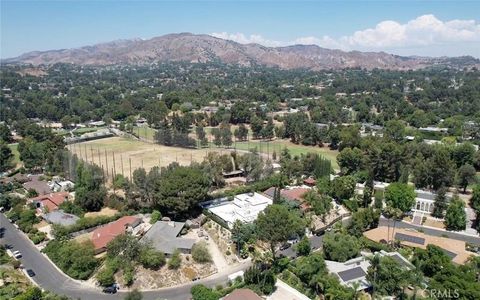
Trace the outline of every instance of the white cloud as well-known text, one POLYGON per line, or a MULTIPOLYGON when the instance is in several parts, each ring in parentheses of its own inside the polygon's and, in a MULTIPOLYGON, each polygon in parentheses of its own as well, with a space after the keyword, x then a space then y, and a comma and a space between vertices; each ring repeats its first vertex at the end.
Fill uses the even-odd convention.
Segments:
POLYGON ((270 40, 266 39, 260 35, 253 34, 248 36, 242 33, 236 33, 230 34, 226 32, 220 32, 218 33, 211 33, 210 35, 214 36, 215 37, 234 41, 243 44, 253 43, 257 43, 266 46, 275 47, 283 45, 283 43, 278 41, 270 40))
POLYGON ((379 23, 373 28, 356 31, 350 35, 343 36, 336 38, 327 35, 320 37, 310 36, 300 37, 292 41, 276 41, 267 39, 259 35, 254 34, 247 36, 242 33, 230 34, 224 32, 211 34, 214 36, 235 41, 241 43, 257 43, 267 46, 281 46, 295 44, 314 44, 322 47, 346 50, 359 50, 388 51, 401 54, 438 55, 469 55, 480 56, 480 23, 474 20, 457 20, 443 21, 430 14, 418 17, 403 24, 390 20, 386 20, 379 23))

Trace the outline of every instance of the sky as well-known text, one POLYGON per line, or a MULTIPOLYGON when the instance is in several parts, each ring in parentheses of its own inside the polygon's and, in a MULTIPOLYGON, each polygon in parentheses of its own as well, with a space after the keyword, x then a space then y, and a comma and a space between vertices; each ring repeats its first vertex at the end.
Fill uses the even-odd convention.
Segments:
POLYGON ((146 39, 170 33, 186 32, 206 34, 229 39, 242 43, 256 42, 267 46, 281 46, 295 44, 314 44, 324 47, 344 50, 381 51, 400 55, 447 56, 471 55, 480 58, 480 1, 322 1, 267 1, 231 1, 227 0, 207 1, 128 1, 116 0, 88 1, 82 0, 44 1, 0 0, 0 58, 12 57, 31 51, 73 48, 120 39, 141 38, 146 39))

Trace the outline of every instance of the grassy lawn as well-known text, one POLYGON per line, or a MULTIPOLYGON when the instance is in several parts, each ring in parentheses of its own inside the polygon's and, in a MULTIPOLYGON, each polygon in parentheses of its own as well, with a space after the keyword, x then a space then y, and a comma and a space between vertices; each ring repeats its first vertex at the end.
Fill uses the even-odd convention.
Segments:
POLYGON ((12 152, 14 156, 13 162, 14 162, 17 167, 20 163, 20 155, 18 151, 18 144, 10 144, 8 145, 12 152))
POLYGON ((155 136, 156 130, 152 128, 144 126, 145 127, 140 127, 134 126, 133 128, 133 132, 141 138, 145 138, 145 139, 153 141, 155 136))
MULTIPOLYGON (((85 133, 95 132, 99 130, 100 130, 108 128, 104 126, 102 127, 87 127, 79 128, 74 131, 73 130, 74 135, 78 136, 85 133)), ((63 136, 68 134, 70 137, 70 133, 71 129, 67 130, 63 129, 58 129, 60 130, 54 130, 54 132, 58 135, 63 136)))
POLYGON ((245 142, 236 142, 236 148, 240 150, 248 150, 252 149, 256 147, 258 152, 264 153, 268 153, 271 155, 274 150, 278 156, 283 148, 288 148, 292 156, 304 154, 311 152, 317 153, 328 159, 332 162, 332 166, 335 170, 339 168, 336 160, 338 153, 339 152, 335 150, 331 150, 327 147, 318 147, 299 145, 292 143, 287 140, 277 140, 269 142, 263 142, 256 140, 255 141, 245 142))

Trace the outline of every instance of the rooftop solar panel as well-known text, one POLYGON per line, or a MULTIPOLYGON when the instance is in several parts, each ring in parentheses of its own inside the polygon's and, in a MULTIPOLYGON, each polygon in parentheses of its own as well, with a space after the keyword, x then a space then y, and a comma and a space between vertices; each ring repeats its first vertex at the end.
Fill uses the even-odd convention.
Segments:
POLYGON ((423 238, 418 237, 405 234, 401 233, 395 233, 395 239, 397 240, 409 242, 422 245, 425 243, 425 239, 423 238))
POLYGON ((346 282, 355 279, 360 278, 366 276, 366 274, 361 267, 357 267, 355 268, 339 272, 338 273, 338 274, 343 281, 346 282))

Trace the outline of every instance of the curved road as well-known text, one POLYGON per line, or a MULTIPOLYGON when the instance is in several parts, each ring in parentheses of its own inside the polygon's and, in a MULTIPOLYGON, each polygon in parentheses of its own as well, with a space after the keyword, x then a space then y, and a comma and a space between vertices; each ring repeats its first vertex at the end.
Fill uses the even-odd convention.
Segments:
MULTIPOLYGON (((20 260, 23 265, 26 269, 32 269, 36 274, 33 278, 36 283, 42 288, 59 294, 68 296, 73 299, 92 300, 101 300, 122 299, 126 296, 126 291, 121 291, 114 295, 109 295, 101 292, 100 288, 94 288, 80 281, 74 280, 67 276, 53 265, 33 244, 22 232, 14 227, 7 219, 4 214, 0 214, 0 227, 4 228, 4 235, 0 242, 2 244, 7 244, 12 246, 14 250, 19 250, 23 256, 20 260)), ((142 292, 144 300, 158 300, 162 299, 175 300, 183 300, 190 299, 190 290, 193 285, 198 284, 202 284, 213 287, 218 284, 225 284, 228 280, 228 275, 247 268, 251 265, 249 260, 227 271, 226 270, 195 282, 191 282, 183 285, 142 292)))

